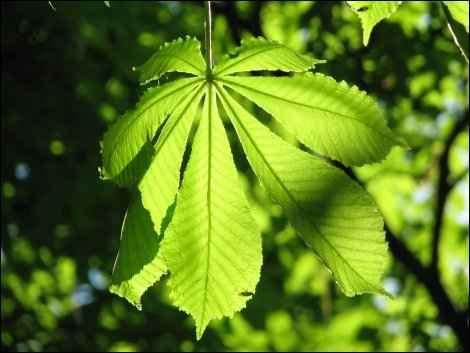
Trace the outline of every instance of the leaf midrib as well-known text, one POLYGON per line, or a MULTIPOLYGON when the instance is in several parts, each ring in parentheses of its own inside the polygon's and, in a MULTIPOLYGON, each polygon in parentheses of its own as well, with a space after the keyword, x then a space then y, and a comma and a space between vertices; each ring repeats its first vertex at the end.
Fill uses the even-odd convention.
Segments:
POLYGON ((209 278, 209 274, 211 251, 212 226, 212 222, 211 191, 211 186, 212 182, 211 178, 212 158, 212 128, 211 123, 212 103, 212 85, 210 82, 208 85, 208 95, 207 93, 208 105, 207 115, 208 123, 208 163, 207 167, 208 173, 208 186, 206 196, 207 201, 208 223, 208 233, 206 267, 204 282, 204 297, 202 306, 201 319, 201 325, 204 325, 204 321, 206 313, 207 299, 208 284, 209 278))
MULTIPOLYGON (((250 140, 250 141, 257 151, 264 163, 272 174, 276 180, 298 210, 303 212, 308 213, 308 211, 304 209, 298 204, 296 200, 286 187, 282 181, 272 168, 262 153, 244 125, 243 125, 232 107, 229 102, 224 96, 221 89, 216 84, 217 90, 222 98, 224 99, 227 105, 232 111, 233 116, 235 117, 239 125, 244 131, 246 135, 250 140)), ((308 217, 307 221, 311 224, 314 229, 323 239, 328 245, 338 256, 351 270, 353 272, 366 283, 380 292, 380 288, 366 280, 362 275, 355 270, 343 256, 331 243, 328 239, 308 217)))

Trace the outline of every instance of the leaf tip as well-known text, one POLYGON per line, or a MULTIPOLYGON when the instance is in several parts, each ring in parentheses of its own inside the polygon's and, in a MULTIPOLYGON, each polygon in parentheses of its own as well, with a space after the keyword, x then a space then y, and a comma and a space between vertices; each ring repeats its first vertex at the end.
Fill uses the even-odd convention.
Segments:
POLYGON ((140 296, 132 290, 131 286, 127 282, 123 282, 118 284, 113 284, 109 287, 108 291, 111 293, 116 295, 124 299, 125 299, 137 309, 137 310, 142 311, 142 306, 140 298, 140 296))
POLYGON ((370 39, 371 31, 364 28, 363 31, 364 31, 363 36, 363 44, 365 48, 368 44, 370 39))
POLYGON ((207 327, 207 325, 202 325, 196 325, 196 340, 199 341, 202 337, 207 327))

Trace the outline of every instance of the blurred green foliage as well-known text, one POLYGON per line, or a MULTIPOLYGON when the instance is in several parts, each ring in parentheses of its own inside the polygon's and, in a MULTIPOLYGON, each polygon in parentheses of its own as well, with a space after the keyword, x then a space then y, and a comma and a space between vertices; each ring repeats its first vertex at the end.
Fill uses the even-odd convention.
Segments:
MULTIPOLYGON (((132 67, 142 64, 161 43, 188 34, 203 38, 204 10, 200 3, 112 1, 109 8, 100 2, 54 2, 55 12, 44 2, 2 2, 2 160, 1 335, 2 349, 13 351, 67 350, 72 347, 79 351, 209 351, 213 350, 274 351, 368 350, 457 350, 460 344, 452 329, 441 321, 435 301, 419 279, 394 258, 389 265, 384 285, 396 298, 366 295, 353 298, 343 296, 313 254, 300 243, 277 205, 272 204, 255 180, 238 145, 233 146, 247 194, 263 236, 264 266, 256 294, 245 310, 232 319, 214 322, 202 340, 196 343, 190 319, 171 307, 163 285, 153 286, 143 298, 145 311, 139 312, 122 299, 108 293, 109 279, 119 242, 120 224, 130 195, 99 179, 100 153, 99 141, 107 127, 135 102, 141 90, 132 67)), ((354 172, 376 199, 389 227, 425 265, 431 260, 431 236, 434 221, 438 160, 457 118, 468 108, 468 67, 452 40, 439 4, 430 2, 406 2, 392 17, 375 27, 368 47, 363 48, 359 18, 342 2, 248 2, 235 3, 221 2, 215 3, 214 36, 215 59, 237 45, 236 40, 251 34, 262 35, 329 61, 317 70, 354 84, 377 98, 389 117, 389 124, 409 141, 410 150, 394 149, 383 163, 356 168, 354 172)), ((450 178, 459 180, 450 192, 445 209, 438 267, 443 286, 458 309, 468 308, 469 285, 468 188, 468 129, 462 130, 452 145, 449 154, 450 178)), ((280 127, 266 117, 265 122, 278 132, 280 127)))

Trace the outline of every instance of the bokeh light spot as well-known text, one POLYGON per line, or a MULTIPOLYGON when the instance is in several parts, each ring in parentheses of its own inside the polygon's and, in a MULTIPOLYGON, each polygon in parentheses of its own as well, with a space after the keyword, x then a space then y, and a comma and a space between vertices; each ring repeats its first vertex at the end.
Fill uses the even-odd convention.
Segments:
POLYGON ((115 120, 115 119, 117 115, 116 109, 111 105, 107 103, 105 103, 101 105, 99 109, 99 113, 102 119, 107 122, 109 123, 115 120))
POLYGON ((108 93, 112 96, 116 98, 121 98, 125 95, 126 91, 125 87, 119 80, 115 78, 111 78, 106 84, 106 89, 108 93))
POLYGON ((12 198, 14 197, 16 193, 15 188, 10 182, 4 182, 2 186, 2 191, 4 198, 12 198))
POLYGON ((55 139, 57 140, 52 140, 50 144, 50 151, 53 155, 58 156, 59 156, 65 153, 65 146, 63 142, 59 140, 55 139))
POLYGON ((138 42, 141 46, 148 47, 153 47, 157 45, 157 37, 153 34, 149 32, 143 32, 139 34, 138 38, 138 42))
POLYGON ((15 168, 15 175, 18 180, 26 180, 30 175, 30 167, 25 163, 18 163, 15 168))

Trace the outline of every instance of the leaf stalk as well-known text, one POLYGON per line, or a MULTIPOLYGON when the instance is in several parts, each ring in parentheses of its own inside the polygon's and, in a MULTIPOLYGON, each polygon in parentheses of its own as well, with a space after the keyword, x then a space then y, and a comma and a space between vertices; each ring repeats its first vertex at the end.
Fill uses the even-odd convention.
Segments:
POLYGON ((206 1, 206 7, 205 30, 205 43, 206 49, 205 47, 206 61, 207 66, 206 69, 206 75, 209 82, 212 77, 213 60, 212 47, 212 20, 211 5, 211 1, 206 1))

